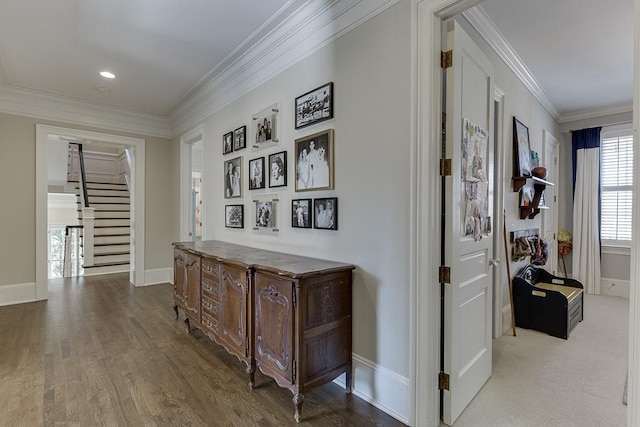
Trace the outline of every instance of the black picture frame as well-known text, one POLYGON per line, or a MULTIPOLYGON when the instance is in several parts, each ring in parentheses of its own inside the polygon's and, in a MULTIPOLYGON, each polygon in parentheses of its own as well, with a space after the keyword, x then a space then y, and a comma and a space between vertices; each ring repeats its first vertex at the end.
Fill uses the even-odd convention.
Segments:
POLYGON ((295 191, 298 192, 318 190, 330 190, 334 188, 334 129, 327 129, 295 140, 294 144, 295 166, 295 191))
POLYGON ((244 228, 244 205, 241 204, 237 205, 225 205, 225 227, 230 228, 244 228))
POLYGON ((295 130, 334 118, 333 91, 333 82, 329 82, 295 98, 295 130))
POLYGON ((313 208, 312 199, 293 199, 292 202, 291 218, 292 218, 291 226, 294 228, 312 228, 313 212, 313 208))
POLYGON ((531 155, 529 133, 528 127, 514 116, 513 119, 513 151, 514 165, 513 176, 531 176, 532 165, 531 164, 531 155))
POLYGON ((259 158, 251 159, 249 162, 249 178, 249 190, 255 190, 262 189, 266 188, 265 177, 265 160, 264 156, 259 158))
POLYGON ((269 187, 272 188, 278 187, 282 187, 287 185, 287 151, 283 151, 272 154, 268 156, 269 178, 269 187))
POLYGON ((317 229, 338 230, 338 197, 331 197, 329 198, 317 198, 313 200, 314 212, 314 228, 317 229))
POLYGON ((237 151, 241 149, 245 149, 246 147, 246 125, 238 128, 234 130, 233 135, 233 151, 237 151))
POLYGON ((225 134, 224 133, 223 138, 222 145, 223 151, 223 155, 229 154, 233 152, 233 132, 229 132, 225 134))
POLYGON ((231 159, 224 162, 224 185, 223 190, 224 194, 224 198, 237 198, 242 197, 242 157, 238 157, 231 159))

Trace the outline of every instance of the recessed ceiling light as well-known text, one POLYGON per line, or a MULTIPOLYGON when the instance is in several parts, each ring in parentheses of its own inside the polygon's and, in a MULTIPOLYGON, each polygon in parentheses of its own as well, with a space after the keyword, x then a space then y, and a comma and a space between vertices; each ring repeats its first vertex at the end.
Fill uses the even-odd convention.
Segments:
POLYGON ((102 77, 110 79, 114 79, 116 77, 115 74, 112 73, 108 71, 104 71, 100 72, 100 74, 102 77))

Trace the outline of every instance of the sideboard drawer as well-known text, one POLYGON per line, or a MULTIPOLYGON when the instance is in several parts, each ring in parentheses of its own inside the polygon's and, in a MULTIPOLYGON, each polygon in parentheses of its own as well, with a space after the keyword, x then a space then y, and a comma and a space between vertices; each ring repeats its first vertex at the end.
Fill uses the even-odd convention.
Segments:
POLYGON ((211 298, 215 300, 219 300, 219 284, 203 277, 201 282, 202 290, 202 294, 211 298))
POLYGON ((218 318, 219 307, 218 302, 204 295, 202 297, 202 308, 203 314, 205 313, 215 319, 219 319, 218 318))
POLYGON ((202 276, 216 283, 220 282, 219 281, 219 264, 217 260, 206 258, 202 258, 202 276))

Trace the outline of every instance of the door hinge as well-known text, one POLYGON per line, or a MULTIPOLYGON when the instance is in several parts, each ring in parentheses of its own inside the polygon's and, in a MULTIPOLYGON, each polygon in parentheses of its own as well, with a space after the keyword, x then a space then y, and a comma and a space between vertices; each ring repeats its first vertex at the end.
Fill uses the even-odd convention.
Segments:
POLYGON ((439 390, 449 390, 450 388, 450 375, 444 372, 439 372, 438 385, 439 390))
POLYGON ((297 301, 297 295, 295 285, 292 285, 292 300, 294 305, 296 305, 297 301))
POLYGON ((451 176, 452 174, 452 164, 451 159, 440 159, 440 176, 451 176))
POLYGON ((245 340, 245 345, 246 353, 248 356, 249 352, 249 341, 247 337, 245 340))
POLYGON ((293 380, 294 382, 296 381, 296 377, 297 369, 296 360, 293 360, 292 369, 293 380))
POLYGON ((450 283, 450 276, 451 272, 450 267, 446 266, 440 266, 439 269, 439 283, 446 283, 446 284, 450 283))
POLYGON ((246 279, 246 286, 245 291, 246 289, 246 294, 249 294, 250 282, 250 276, 251 275, 247 274, 246 279))
POLYGON ((441 51, 441 68, 446 69, 452 67, 452 60, 453 62, 452 54, 452 50, 448 50, 450 51, 441 51))

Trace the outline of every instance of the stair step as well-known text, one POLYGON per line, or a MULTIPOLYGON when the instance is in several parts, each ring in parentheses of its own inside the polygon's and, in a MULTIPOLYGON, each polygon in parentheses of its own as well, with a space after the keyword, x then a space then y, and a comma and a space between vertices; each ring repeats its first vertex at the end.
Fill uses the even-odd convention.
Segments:
POLYGON ((130 248, 129 244, 119 244, 104 243, 100 244, 94 244, 94 256, 99 254, 130 253, 130 248))
MULTIPOLYGON (((104 211, 96 210, 94 213, 94 217, 97 221, 97 219, 126 219, 128 220, 130 216, 130 212, 128 211, 108 210, 104 211)), ((77 218, 82 219, 80 212, 77 218)))
POLYGON ((127 184, 108 183, 88 182, 87 184, 87 188, 90 189, 104 189, 123 190, 127 190, 128 188, 127 184))
MULTIPOLYGON (((124 196, 113 197, 109 196, 105 196, 89 195, 89 204, 93 207, 97 204, 117 204, 130 205, 130 199, 128 196, 124 197, 124 196)), ((80 196, 78 195, 78 203, 80 203, 80 196)))
POLYGON ((130 226, 130 219, 126 218, 122 219, 116 218, 103 218, 101 219, 95 219, 94 222, 94 227, 101 227, 108 226, 112 227, 119 226, 130 226))
POLYGON ((94 236, 94 245, 101 244, 129 244, 130 240, 130 235, 127 234, 123 235, 106 235, 94 236))
POLYGON ((123 254, 94 254, 94 265, 103 265, 107 263, 129 263, 130 255, 128 252, 123 254))
MULTIPOLYGON (((98 236, 111 236, 130 235, 130 226, 117 226, 115 227, 94 227, 94 238, 98 236)), ((81 236, 83 235, 81 232, 81 236)))
POLYGON ((99 264, 92 266, 84 266, 84 276, 88 276, 95 275, 115 273, 129 272, 130 267, 128 262, 126 263, 113 263, 99 264))

